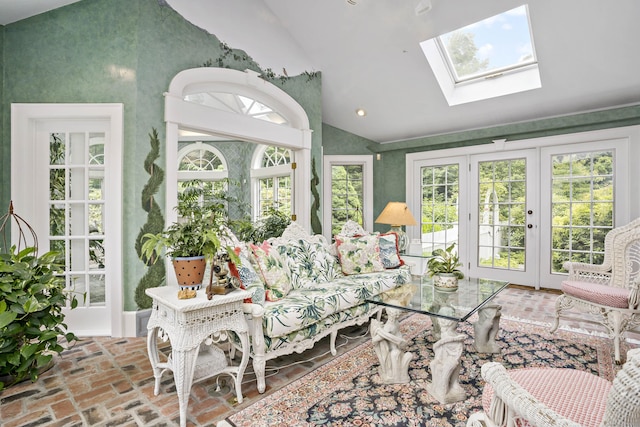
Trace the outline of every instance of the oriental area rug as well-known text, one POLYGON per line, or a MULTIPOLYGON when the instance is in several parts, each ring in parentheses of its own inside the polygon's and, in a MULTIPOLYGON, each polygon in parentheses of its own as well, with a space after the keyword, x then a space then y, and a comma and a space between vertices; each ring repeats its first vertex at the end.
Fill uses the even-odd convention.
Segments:
POLYGON ((617 371, 612 355, 612 341, 602 337, 560 330, 553 334, 547 333, 549 327, 501 318, 499 341, 502 350, 501 354, 479 354, 473 347, 473 326, 468 322, 461 323, 457 330, 467 335, 460 374, 460 382, 467 394, 466 401, 442 405, 425 390, 431 379, 429 364, 433 357, 433 345, 435 341, 432 335, 430 317, 414 314, 402 320, 401 327, 404 337, 411 341, 408 350, 414 354, 409 370, 411 381, 406 384, 382 384, 378 372, 378 360, 369 341, 339 356, 312 372, 222 421, 217 426, 339 426, 343 427, 354 426, 465 426, 470 414, 481 409, 481 398, 483 383, 479 369, 485 362, 494 361, 502 363, 509 369, 525 367, 558 367, 585 370, 612 381, 617 371))

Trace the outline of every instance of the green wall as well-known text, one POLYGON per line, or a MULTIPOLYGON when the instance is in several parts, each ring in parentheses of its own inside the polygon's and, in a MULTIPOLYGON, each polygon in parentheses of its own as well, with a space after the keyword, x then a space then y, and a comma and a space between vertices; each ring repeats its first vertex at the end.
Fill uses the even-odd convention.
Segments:
MULTIPOLYGON (((155 0, 85 0, 5 26, 2 41, 2 84, 0 162, 0 210, 6 211, 10 198, 10 103, 124 103, 123 196, 123 268, 124 310, 136 310, 133 293, 146 268, 138 259, 134 247, 135 239, 147 216, 140 204, 141 190, 149 178, 142 166, 149 149, 149 134, 153 127, 158 130, 161 143, 160 165, 165 163, 164 148, 165 137, 163 92, 167 92, 170 81, 179 71, 200 66, 224 57, 223 66, 235 69, 261 71, 258 65, 243 51, 235 51, 226 56, 217 38, 192 25, 171 9, 155 0)), ((293 97, 307 111, 312 131, 312 155, 318 159, 321 151, 322 131, 320 74, 311 79, 304 75, 283 79, 275 78, 271 81, 293 97)), ((163 187, 158 194, 159 206, 164 206, 163 187)))
MULTIPOLYGON (((408 153, 429 151, 478 145, 491 143, 494 139, 506 139, 510 141, 627 126, 640 124, 640 104, 591 112, 537 120, 470 131, 459 132, 396 142, 392 144, 381 144, 362 138, 323 123, 324 136, 323 145, 325 155, 347 155, 380 154, 380 159, 374 161, 374 217, 384 208, 389 201, 406 201, 406 168, 405 157, 408 153)), ((376 231, 385 231, 385 227, 374 225, 376 231)))

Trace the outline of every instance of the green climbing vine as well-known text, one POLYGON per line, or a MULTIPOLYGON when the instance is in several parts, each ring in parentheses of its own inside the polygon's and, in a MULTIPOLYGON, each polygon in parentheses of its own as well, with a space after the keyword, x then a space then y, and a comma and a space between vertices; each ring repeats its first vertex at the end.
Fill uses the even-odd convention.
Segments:
MULTIPOLYGON (((279 80, 283 85, 290 78, 287 74, 285 69, 283 67, 283 74, 276 74, 271 68, 261 69, 245 52, 233 49, 221 41, 220 46, 222 53, 218 58, 208 60, 202 65, 205 67, 231 68, 234 62, 236 63, 234 68, 243 69, 252 69, 260 73, 261 78, 272 81, 279 80), (238 66, 241 64, 245 64, 242 66, 238 66)), ((302 74, 306 76, 308 82, 319 76, 319 72, 315 71, 304 71, 302 74)))
POLYGON ((159 151, 160 143, 157 131, 154 127, 149 135, 151 148, 144 162, 144 168, 150 177, 143 189, 141 199, 142 207, 147 213, 147 221, 141 228, 136 240, 135 246, 138 256, 148 267, 147 271, 138 284, 136 288, 134 297, 137 305, 141 309, 151 308, 152 303, 152 299, 145 294, 145 289, 158 286, 164 282, 166 275, 165 262, 155 262, 151 259, 147 259, 142 256, 142 236, 147 233, 157 234, 163 230, 165 221, 159 206, 155 200, 155 195, 164 179, 164 171, 155 162, 159 157, 159 151))

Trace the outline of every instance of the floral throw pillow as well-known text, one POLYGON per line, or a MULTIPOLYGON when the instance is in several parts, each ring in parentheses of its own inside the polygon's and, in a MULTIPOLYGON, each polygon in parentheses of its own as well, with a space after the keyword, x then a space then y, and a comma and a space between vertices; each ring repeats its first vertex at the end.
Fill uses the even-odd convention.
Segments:
POLYGON ((294 288, 313 285, 319 283, 328 282, 341 275, 337 260, 321 242, 311 242, 301 239, 284 246, 278 247, 278 251, 287 263, 291 281, 294 288))
POLYGON ((398 246, 398 237, 397 233, 391 232, 384 234, 380 234, 379 236, 380 258, 385 269, 390 269, 399 267, 404 264, 404 261, 400 258, 398 246))
POLYGON ((230 274, 239 279, 241 289, 244 289, 251 293, 251 297, 244 301, 245 302, 264 305, 265 299, 265 287, 261 276, 256 271, 251 261, 245 252, 236 247, 235 250, 240 260, 240 264, 236 265, 232 263, 229 263, 230 274))
POLYGON ((292 287, 287 274, 286 266, 276 249, 275 251, 268 242, 264 242, 260 247, 251 243, 251 248, 262 277, 266 288, 265 295, 267 301, 276 301, 285 297, 291 291, 292 287))
POLYGON ((384 271, 384 267, 380 258, 380 248, 377 235, 365 235, 356 237, 336 236, 337 248, 342 269, 342 272, 346 275, 358 274, 384 271))

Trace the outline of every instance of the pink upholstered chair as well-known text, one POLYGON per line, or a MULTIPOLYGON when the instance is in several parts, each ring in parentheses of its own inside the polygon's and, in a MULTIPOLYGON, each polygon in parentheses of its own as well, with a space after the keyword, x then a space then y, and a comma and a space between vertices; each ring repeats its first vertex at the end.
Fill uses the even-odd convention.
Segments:
POLYGON ((481 369, 482 376, 487 382, 483 392, 482 401, 484 412, 475 412, 469 419, 466 427, 513 427, 517 426, 552 427, 640 427, 640 348, 628 351, 628 360, 612 383, 590 373, 573 369, 543 368, 526 368, 507 371, 500 363, 492 362, 484 364, 481 369))
POLYGON ((604 259, 602 264, 596 265, 574 262, 566 262, 563 267, 569 271, 567 279, 562 282, 562 295, 557 298, 555 307, 556 315, 551 332, 555 332, 558 327, 561 316, 567 311, 575 308, 597 314, 614 342, 616 364, 622 362, 620 347, 626 331, 640 325, 640 290, 640 217, 624 226, 614 228, 605 237, 604 259))

